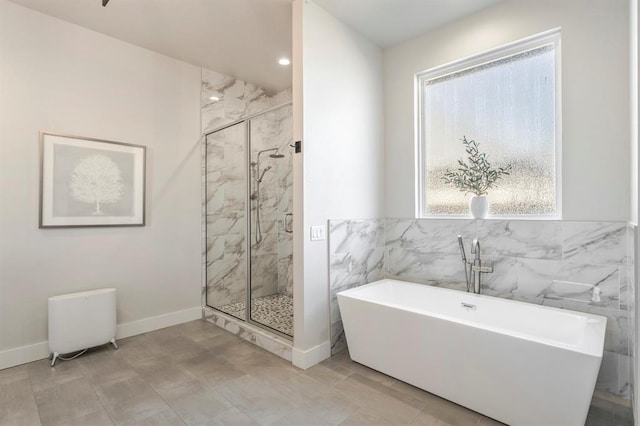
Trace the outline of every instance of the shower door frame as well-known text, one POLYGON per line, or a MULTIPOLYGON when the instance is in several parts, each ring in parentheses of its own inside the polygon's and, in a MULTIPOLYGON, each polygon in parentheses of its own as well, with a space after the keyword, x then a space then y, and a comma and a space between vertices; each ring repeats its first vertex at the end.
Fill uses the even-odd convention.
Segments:
POLYGON ((251 202, 250 195, 252 190, 251 171, 251 120, 262 115, 292 104, 292 101, 288 101, 262 111, 226 124, 204 134, 204 192, 204 212, 205 242, 204 246, 205 250, 205 306, 216 311, 255 326, 291 341, 293 341, 293 337, 252 319, 251 314, 252 302, 251 304, 252 279, 251 268, 252 264, 251 257, 251 229, 251 202), (208 155, 207 144, 208 137, 213 134, 244 122, 245 133, 244 137, 245 151, 244 174, 246 178, 246 200, 245 205, 246 227, 247 232, 245 240, 245 248, 247 255, 246 266, 246 273, 247 279, 245 293, 245 318, 243 319, 233 316, 209 304, 208 283, 208 268, 206 267, 207 257, 207 241, 208 235, 207 230, 208 224, 206 219, 207 209, 207 159, 208 155))

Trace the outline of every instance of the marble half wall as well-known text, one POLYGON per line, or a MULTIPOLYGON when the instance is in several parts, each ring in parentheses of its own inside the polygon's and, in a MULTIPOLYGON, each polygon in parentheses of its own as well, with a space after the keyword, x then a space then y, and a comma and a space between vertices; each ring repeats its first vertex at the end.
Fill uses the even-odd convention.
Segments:
MULTIPOLYGON (((482 294, 602 315, 608 318, 604 357, 598 384, 599 389, 628 398, 631 391, 631 365, 633 345, 633 263, 634 229, 622 222, 577 222, 559 221, 428 219, 384 219, 384 258, 380 275, 390 278, 466 291, 465 277, 457 241, 457 235, 463 236, 467 258, 471 257, 470 242, 476 237, 480 239, 482 260, 493 264, 494 273, 482 275, 482 294), (600 289, 600 300, 593 299, 594 288, 600 289)), ((339 340, 343 333, 334 294, 346 287, 341 284, 346 281, 351 287, 375 280, 365 280, 357 270, 345 268, 340 262, 340 254, 332 241, 336 239, 351 252, 362 252, 370 247, 360 243, 357 236, 349 233, 342 237, 333 231, 359 221, 331 221, 330 246, 330 284, 332 317, 331 334, 332 343, 339 340)), ((336 345, 334 350, 340 350, 344 345, 336 345)))
POLYGON ((385 251, 384 224, 384 219, 362 219, 358 220, 329 220, 330 302, 331 353, 334 354, 346 348, 346 343, 336 295, 338 292, 382 279, 385 275, 384 255, 385 251))

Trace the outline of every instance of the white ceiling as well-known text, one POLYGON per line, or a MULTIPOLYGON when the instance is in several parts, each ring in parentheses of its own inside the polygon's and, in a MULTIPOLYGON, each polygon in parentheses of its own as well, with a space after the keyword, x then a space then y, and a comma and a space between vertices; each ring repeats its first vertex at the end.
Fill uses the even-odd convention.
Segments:
POLYGON ((101 0, 10 0, 15 3, 113 37, 195 65, 200 66, 259 85, 272 93, 291 87, 291 67, 278 65, 277 61, 281 56, 291 57, 291 0, 111 0, 106 7, 102 7, 101 0))
POLYGON ((430 30, 504 0, 314 0, 322 7, 336 17, 381 47, 388 47, 413 38, 430 30))
MULTIPOLYGON (((15 3, 139 46, 258 85, 273 93, 291 87, 291 68, 278 65, 277 58, 291 56, 291 0, 112 0, 103 8, 100 0, 10 0, 15 3)), ((408 39, 501 0, 315 0, 326 10, 380 46, 386 47, 408 39)))

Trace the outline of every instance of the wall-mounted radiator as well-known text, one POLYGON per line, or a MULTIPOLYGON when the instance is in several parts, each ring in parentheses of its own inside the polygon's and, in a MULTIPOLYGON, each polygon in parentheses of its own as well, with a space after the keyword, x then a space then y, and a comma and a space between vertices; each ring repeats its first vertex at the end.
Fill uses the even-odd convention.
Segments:
POLYGON ((52 367, 61 354, 67 354, 111 342, 117 350, 115 338, 116 332, 116 288, 111 288, 55 296, 48 299, 48 312, 49 346, 51 354, 52 367))

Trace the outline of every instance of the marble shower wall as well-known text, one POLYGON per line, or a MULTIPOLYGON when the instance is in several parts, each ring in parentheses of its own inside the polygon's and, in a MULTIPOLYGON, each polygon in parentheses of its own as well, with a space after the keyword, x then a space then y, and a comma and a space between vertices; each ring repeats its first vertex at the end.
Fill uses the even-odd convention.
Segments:
MULTIPOLYGON (((493 263, 494 273, 483 275, 483 294, 602 315, 608 318, 604 357, 597 388, 625 397, 629 397, 631 379, 633 291, 633 257, 628 252, 633 246, 633 232, 626 223, 613 222, 515 221, 491 220, 386 219, 384 223, 385 249, 382 275, 386 277, 466 291, 465 278, 457 242, 457 235, 463 235, 467 257, 471 257, 470 249, 471 239, 479 237, 483 261, 493 263), (594 287, 600 288, 600 301, 592 301, 594 287)), ((334 296, 343 281, 364 283, 357 271, 353 274, 346 271, 334 257, 334 247, 330 242, 331 258, 332 343, 342 332, 341 324, 333 325, 334 318, 339 318, 334 296)), ((354 236, 340 243, 356 252, 363 250, 367 245, 359 246, 354 236)), ((333 231, 353 221, 331 221, 330 239, 339 238, 333 231)))
POLYGON ((251 120, 251 160, 256 163, 259 151, 276 148, 285 158, 273 158, 269 156, 273 151, 262 153, 260 157, 260 171, 255 163, 251 168, 251 190, 253 196, 251 202, 251 246, 252 266, 251 274, 252 296, 257 297, 280 293, 292 296, 293 281, 292 272, 293 244, 291 234, 285 230, 285 215, 293 211, 292 197, 293 191, 293 163, 292 150, 289 146, 292 142, 292 107, 288 105, 251 120), (258 228, 256 223, 258 203, 260 207, 260 226, 262 238, 259 243, 256 238, 258 228), (262 180, 258 187, 256 180, 261 174, 262 180))
MULTIPOLYGON (((247 255, 245 247, 247 238, 245 204, 247 199, 246 162, 244 126, 236 126, 211 136, 203 141, 203 187, 207 189, 203 196, 203 240, 207 242, 203 249, 203 275, 208 278, 203 289, 209 306, 219 306, 231 303, 244 302, 247 278, 246 269, 247 255)), ((267 95, 262 88, 203 68, 202 73, 201 104, 202 130, 203 135, 224 125, 284 103, 291 99, 291 91, 287 90, 272 96, 267 95), (209 99, 216 95, 220 100, 215 102, 209 99)))
POLYGON ((331 352, 334 354, 346 348, 346 343, 340 313, 338 307, 336 294, 341 291, 379 280, 385 277, 385 269, 384 258, 385 252, 384 219, 363 219, 361 220, 330 220, 329 224, 330 298, 330 310, 331 352))

